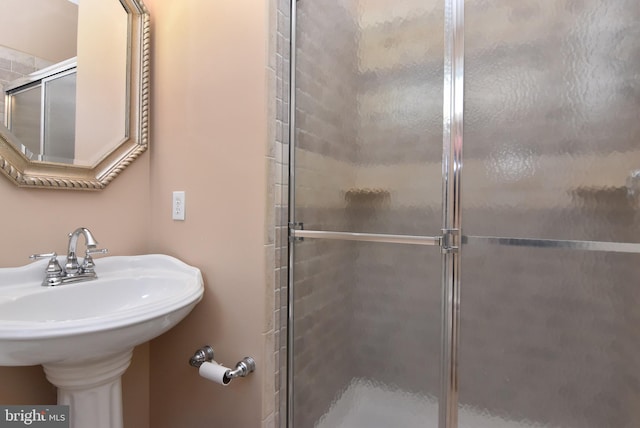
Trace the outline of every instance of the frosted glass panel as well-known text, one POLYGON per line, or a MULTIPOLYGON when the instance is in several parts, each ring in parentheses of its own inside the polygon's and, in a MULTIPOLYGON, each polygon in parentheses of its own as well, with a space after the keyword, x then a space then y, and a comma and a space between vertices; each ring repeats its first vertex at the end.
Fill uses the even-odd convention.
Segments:
POLYGON ((640 255, 598 253, 577 251, 486 246, 475 244, 464 247, 462 255, 463 266, 461 300, 460 391, 460 426, 466 428, 523 428, 527 427, 582 428, 630 428, 640 426, 640 412, 637 404, 640 397, 640 345, 637 327, 640 323, 640 297, 637 290, 640 279, 640 255))
POLYGON ((295 244, 294 285, 294 420, 292 426, 298 428, 341 428, 436 427, 439 385, 440 333, 440 255, 436 248, 389 244, 328 241, 307 239, 295 244))
POLYGON ((41 141, 40 137, 41 121, 41 107, 42 87, 38 85, 14 94, 11 98, 11 113, 9 127, 10 131, 20 140, 28 151, 29 155, 33 154, 36 157, 41 154, 41 141))
POLYGON ((44 145, 44 159, 48 161, 68 163, 73 163, 75 156, 76 105, 76 72, 45 81, 45 97, 44 104, 45 108, 44 145))
POLYGON ((306 0, 297 3, 298 11, 296 74, 296 145, 295 184, 297 216, 307 229, 432 235, 440 231, 441 191, 443 60, 443 2, 431 0, 378 1, 356 2, 344 0, 315 1, 306 0))
MULTIPOLYGON (((631 195, 626 185, 632 172, 640 168, 640 90, 638 74, 640 67, 640 9, 636 1, 466 0, 465 5, 465 126, 462 213, 464 235, 640 242, 637 196, 631 195)), ((640 394, 640 348, 636 327, 640 319, 637 285, 640 279, 639 255, 560 250, 520 248, 473 244, 462 248, 460 378, 460 426, 466 428, 502 427, 621 428, 640 426, 637 404, 640 394)))
MULTIPOLYGON (((432 235, 440 232, 442 179, 443 2, 418 0, 354 2, 350 0, 297 1, 295 116, 295 221, 304 223, 304 229, 360 232, 432 235)), ((440 346, 440 254, 437 248, 308 239, 295 243, 294 287, 294 419, 291 426, 298 428, 372 428, 437 426, 440 346)))
POLYGON ((613 226, 621 224, 634 228, 635 201, 627 197, 626 183, 631 172, 640 168, 640 81, 637 73, 640 68, 640 10, 637 0, 602 1, 598 0, 571 1, 525 0, 466 0, 465 5, 465 123, 463 199, 465 234, 618 241, 627 239, 613 226))

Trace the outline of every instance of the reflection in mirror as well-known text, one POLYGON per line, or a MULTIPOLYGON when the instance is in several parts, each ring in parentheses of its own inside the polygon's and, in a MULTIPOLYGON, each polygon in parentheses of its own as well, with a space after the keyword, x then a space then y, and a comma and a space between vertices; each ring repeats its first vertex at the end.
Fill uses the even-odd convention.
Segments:
POLYGON ((5 125, 21 144, 17 148, 31 160, 73 163, 75 156, 76 96, 76 59, 72 58, 13 81, 5 85, 5 125))
MULTIPOLYGON (((118 0, 84 0, 78 4, 66 0, 2 0, 8 2, 3 7, 9 16, 23 16, 25 22, 11 21, 13 27, 41 29, 41 34, 30 41, 20 40, 13 45, 7 40, 5 48, 14 51, 13 56, 25 66, 21 70, 29 71, 32 62, 36 71, 7 82, 3 81, 5 96, 5 126, 20 143, 18 149, 31 160, 66 163, 91 167, 125 138, 126 107, 127 13, 118 0), (36 14, 43 1, 47 4, 53 16, 70 25, 70 29, 58 33, 59 28, 50 28, 53 24, 43 25, 40 21, 41 14, 36 14), (43 51, 40 44, 44 37, 50 38, 51 51, 43 51), (40 65, 47 65, 67 54, 74 54, 42 70, 38 70, 40 65), (94 137, 97 131, 102 136, 98 145, 94 137), (103 110, 100 104, 118 107, 103 110), (99 105, 90 100, 102 100, 99 105)), ((16 77, 17 73, 12 71, 8 77, 16 77)))
POLYGON ((20 186, 64 187, 96 190, 104 187, 125 167, 147 148, 149 16, 141 0, 1 0, 0 5, 0 93, 4 95, 0 100, 0 170, 20 186))
MULTIPOLYGON (((50 103, 50 107, 61 106, 60 100, 52 99, 49 92, 45 95, 45 88, 53 87, 55 95, 62 95, 66 105, 75 105, 75 84, 72 94, 61 93, 59 85, 47 83, 57 78, 55 69, 65 72, 70 68, 61 65, 69 62, 69 58, 73 58, 74 66, 77 53, 78 5, 66 0, 3 0, 0 18, 0 87, 4 93, 3 101, 0 111, 4 120, 0 121, 11 130, 21 144, 20 149, 32 159, 42 159, 43 152, 45 122, 44 117, 48 112, 44 107, 44 100, 50 103), (41 74, 43 69, 52 71, 41 74)), ((46 141, 47 149, 73 144, 73 140, 66 138, 65 143, 46 141)), ((64 114, 65 121, 75 123, 75 106, 72 115, 64 114)), ((55 109, 52 113, 58 118, 62 117, 55 109)), ((71 132, 76 132, 68 125, 64 127, 71 132)))

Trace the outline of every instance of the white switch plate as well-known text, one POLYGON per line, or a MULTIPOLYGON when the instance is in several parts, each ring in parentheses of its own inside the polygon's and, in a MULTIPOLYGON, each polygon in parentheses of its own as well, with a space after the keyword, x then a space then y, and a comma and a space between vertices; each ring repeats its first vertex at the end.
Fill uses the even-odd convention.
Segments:
POLYGON ((185 220, 185 191, 173 191, 172 215, 172 219, 175 220, 181 220, 181 221, 185 220))

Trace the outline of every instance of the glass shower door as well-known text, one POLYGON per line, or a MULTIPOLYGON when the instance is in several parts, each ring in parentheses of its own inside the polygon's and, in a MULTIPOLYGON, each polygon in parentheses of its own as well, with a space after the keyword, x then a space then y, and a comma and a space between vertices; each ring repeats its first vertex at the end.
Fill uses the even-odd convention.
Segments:
POLYGON ((623 428, 640 426, 640 345, 637 332, 640 319, 640 295, 636 292, 640 277, 640 234, 638 226, 638 197, 634 178, 640 165, 640 98, 638 42, 640 33, 640 10, 635 0, 614 1, 469 0, 465 1, 465 158, 462 199, 463 229, 467 244, 462 248, 462 261, 459 426, 468 428, 501 427, 623 428))
POLYGON ((296 2, 295 65, 292 126, 295 131, 291 167, 291 252, 289 357, 289 426, 297 428, 320 427, 437 427, 440 380, 441 256, 438 246, 441 226, 442 182, 443 6, 440 1, 419 0, 355 2, 348 0, 301 0, 296 2))

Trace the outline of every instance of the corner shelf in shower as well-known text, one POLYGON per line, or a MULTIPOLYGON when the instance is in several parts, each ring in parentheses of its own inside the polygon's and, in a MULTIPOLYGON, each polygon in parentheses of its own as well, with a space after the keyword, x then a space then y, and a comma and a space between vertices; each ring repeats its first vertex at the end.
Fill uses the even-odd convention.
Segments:
POLYGON ((612 210, 612 209, 625 210, 634 210, 637 205, 637 196, 626 186, 616 186, 590 187, 582 186, 570 190, 569 192, 574 203, 584 208, 592 208, 612 210))
POLYGON ((379 188, 351 188, 344 192, 344 197, 347 203, 379 203, 384 202, 390 200, 391 195, 389 191, 385 189, 379 188))

